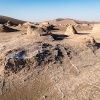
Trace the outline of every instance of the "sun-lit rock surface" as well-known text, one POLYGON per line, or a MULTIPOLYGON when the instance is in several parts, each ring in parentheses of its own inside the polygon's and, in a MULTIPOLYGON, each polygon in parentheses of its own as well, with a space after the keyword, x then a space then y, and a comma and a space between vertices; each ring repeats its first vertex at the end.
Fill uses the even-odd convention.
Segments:
POLYGON ((69 25, 66 30, 65 35, 70 36, 76 34, 77 34, 77 32, 75 28, 73 27, 75 26, 69 25))

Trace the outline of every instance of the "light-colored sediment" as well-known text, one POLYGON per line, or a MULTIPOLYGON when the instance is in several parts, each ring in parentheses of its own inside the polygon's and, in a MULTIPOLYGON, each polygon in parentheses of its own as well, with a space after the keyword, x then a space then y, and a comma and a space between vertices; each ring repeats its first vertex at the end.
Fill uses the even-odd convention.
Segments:
POLYGON ((52 34, 48 35, 48 33, 43 31, 41 28, 37 27, 36 28, 28 27, 28 29, 24 28, 18 32, 14 32, 7 35, 7 33, 1 33, 0 35, 0 90, 0 100, 54 100, 99 100, 100 96, 100 45, 97 38, 94 36, 98 34, 92 33, 92 30, 90 31, 77 32, 81 34, 72 35, 76 33, 74 32, 72 27, 68 29, 73 33, 69 34, 73 37, 67 37, 64 35, 64 31, 60 30, 62 27, 60 26, 56 26, 59 30, 51 30, 52 34), (86 34, 89 33, 91 34, 86 34))

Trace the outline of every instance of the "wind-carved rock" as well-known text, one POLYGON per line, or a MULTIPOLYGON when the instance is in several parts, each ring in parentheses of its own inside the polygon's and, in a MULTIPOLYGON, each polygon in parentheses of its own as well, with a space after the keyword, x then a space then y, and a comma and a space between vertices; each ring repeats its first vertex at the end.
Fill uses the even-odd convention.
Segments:
POLYGON ((100 24, 94 24, 93 29, 93 31, 100 31, 100 24))
POLYGON ((31 35, 33 30, 30 25, 29 25, 27 29, 27 35, 31 35))
POLYGON ((94 45, 96 44, 96 43, 95 39, 91 36, 85 36, 82 41, 83 41, 83 43, 94 45))
POLYGON ((11 32, 18 31, 18 30, 11 28, 2 24, 0 24, 0 32, 11 32))
POLYGON ((48 23, 50 22, 44 22, 40 24, 39 27, 40 28, 45 29, 43 30, 49 34, 51 34, 51 29, 52 31, 54 26, 50 24, 48 23))
POLYGON ((75 27, 71 25, 69 26, 68 26, 66 30, 65 35, 70 36, 76 34, 77 34, 77 32, 75 28, 73 28, 75 27))
POLYGON ((9 20, 8 19, 7 23, 4 24, 8 26, 13 26, 15 24, 13 23, 9 20))
POLYGON ((36 28, 32 26, 29 25, 27 29, 27 35, 31 35, 35 37, 37 37, 41 36, 45 34, 44 30, 41 28, 36 28))

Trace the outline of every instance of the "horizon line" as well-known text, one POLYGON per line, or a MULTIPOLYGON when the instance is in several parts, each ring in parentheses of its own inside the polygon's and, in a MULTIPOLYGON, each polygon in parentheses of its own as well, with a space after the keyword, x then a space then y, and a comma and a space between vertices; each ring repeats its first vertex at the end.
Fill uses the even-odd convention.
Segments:
POLYGON ((66 18, 68 17, 64 18, 66 17, 60 18, 60 17, 52 19, 45 20, 41 21, 33 21, 23 20, 19 18, 12 17, 10 16, 0 15, 0 17, 6 17, 14 19, 23 21, 28 22, 41 22, 48 21, 52 20, 61 19, 65 20, 66 19, 78 21, 89 22, 100 22, 100 21, 94 21, 84 20, 71 18, 66 18))

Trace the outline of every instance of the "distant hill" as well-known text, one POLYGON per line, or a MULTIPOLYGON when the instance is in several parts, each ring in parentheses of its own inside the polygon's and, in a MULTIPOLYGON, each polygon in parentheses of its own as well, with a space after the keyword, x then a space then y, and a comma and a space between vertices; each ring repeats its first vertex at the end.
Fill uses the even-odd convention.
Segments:
MULTIPOLYGON (((100 23, 100 22, 96 22, 82 21, 68 18, 58 18, 56 19, 47 21, 51 24, 73 24, 71 25, 80 24, 91 24, 100 23)), ((20 20, 13 18, 5 16, 0 15, 0 24, 4 24, 9 21, 10 21, 15 24, 22 24, 26 22, 27 21, 20 20)))
POLYGON ((95 24, 100 23, 100 22, 96 22, 92 21, 94 22, 86 21, 75 20, 76 23, 81 24, 95 24))
POLYGON ((78 24, 91 24, 100 23, 100 22, 95 22, 83 21, 72 19, 67 18, 63 19, 64 18, 57 18, 59 19, 49 20, 49 23, 54 24, 73 24, 71 25, 78 24))
POLYGON ((8 21, 10 20, 12 23, 17 24, 22 24, 26 21, 19 20, 14 18, 3 16, 0 15, 0 24, 4 24, 8 21))
POLYGON ((66 19, 58 18, 59 19, 49 20, 49 23, 54 24, 77 24, 74 20, 70 19, 66 19))

